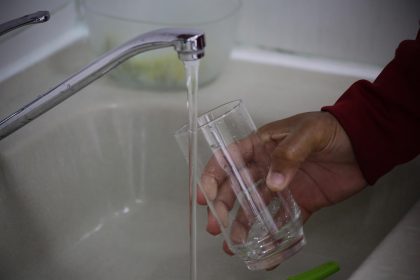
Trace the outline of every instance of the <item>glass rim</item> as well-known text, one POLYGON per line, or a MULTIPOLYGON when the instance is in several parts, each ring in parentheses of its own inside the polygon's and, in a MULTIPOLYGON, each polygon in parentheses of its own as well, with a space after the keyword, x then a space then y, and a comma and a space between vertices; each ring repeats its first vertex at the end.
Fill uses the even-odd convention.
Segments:
POLYGON ((97 9, 92 5, 91 5, 89 0, 83 0, 83 5, 87 11, 91 12, 96 15, 111 18, 109 19, 124 21, 134 23, 142 24, 155 25, 165 27, 174 25, 179 26, 189 27, 197 25, 200 26, 218 22, 229 18, 237 12, 239 11, 242 5, 242 0, 231 0, 233 3, 233 7, 226 13, 220 16, 210 20, 204 21, 199 21, 187 22, 187 21, 176 23, 168 21, 162 21, 146 20, 136 19, 119 15, 116 15, 109 11, 104 12, 97 9))
MULTIPOLYGON (((230 101, 217 106, 201 114, 197 117, 197 120, 201 119, 212 112, 219 110, 224 107, 230 105, 229 109, 226 110, 222 113, 217 114, 217 116, 206 122, 200 125, 197 125, 197 129, 200 129, 213 123, 237 111, 243 103, 242 99, 238 99, 230 101)), ((189 128, 189 123, 185 124, 175 131, 175 136, 183 134, 188 132, 189 128)))

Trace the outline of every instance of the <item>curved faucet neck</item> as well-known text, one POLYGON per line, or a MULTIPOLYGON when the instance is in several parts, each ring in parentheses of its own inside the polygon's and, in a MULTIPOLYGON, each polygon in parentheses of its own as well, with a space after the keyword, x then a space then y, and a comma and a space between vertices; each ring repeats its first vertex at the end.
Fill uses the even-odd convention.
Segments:
POLYGON ((115 67, 132 57, 140 53, 155 49, 173 46, 179 57, 183 61, 197 60, 204 56, 205 40, 204 33, 193 29, 166 28, 152 31, 138 36, 120 46, 106 53, 82 69, 77 73, 65 80, 49 91, 41 95, 37 98, 14 113, 0 121, 0 140, 4 138, 60 103, 94 81, 101 77, 115 67))
POLYGON ((42 23, 48 21, 50 17, 50 13, 47 11, 39 11, 34 13, 26 15, 22 17, 17 18, 4 23, 0 24, 0 36, 1 36, 11 31, 26 25, 33 24, 42 23))

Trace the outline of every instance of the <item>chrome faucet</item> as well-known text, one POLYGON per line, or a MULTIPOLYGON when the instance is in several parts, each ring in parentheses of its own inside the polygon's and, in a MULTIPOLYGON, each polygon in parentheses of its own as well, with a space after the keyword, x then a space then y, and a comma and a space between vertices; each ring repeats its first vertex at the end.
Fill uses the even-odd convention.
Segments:
POLYGON ((180 60, 185 61, 198 60, 204 56, 205 38, 202 32, 192 29, 165 28, 149 32, 138 36, 116 48, 106 53, 81 70, 77 73, 65 80, 49 91, 41 95, 25 106, 0 121, 0 140, 4 138, 60 103, 117 66, 135 55, 150 50, 172 46, 178 54, 180 60))
POLYGON ((39 11, 34 13, 26 15, 22 17, 17 18, 4 23, 0 24, 0 36, 1 36, 13 30, 21 27, 27 25, 31 24, 42 23, 48 21, 50 17, 50 13, 47 11, 39 11))

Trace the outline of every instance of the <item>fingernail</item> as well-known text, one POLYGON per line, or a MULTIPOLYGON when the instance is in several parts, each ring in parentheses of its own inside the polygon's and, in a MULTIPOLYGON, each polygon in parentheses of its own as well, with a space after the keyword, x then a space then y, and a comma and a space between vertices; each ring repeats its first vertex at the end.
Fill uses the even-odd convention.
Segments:
POLYGON ((279 191, 283 189, 282 186, 285 180, 285 178, 283 174, 277 172, 273 172, 270 170, 266 180, 268 186, 272 189, 276 191, 279 191))

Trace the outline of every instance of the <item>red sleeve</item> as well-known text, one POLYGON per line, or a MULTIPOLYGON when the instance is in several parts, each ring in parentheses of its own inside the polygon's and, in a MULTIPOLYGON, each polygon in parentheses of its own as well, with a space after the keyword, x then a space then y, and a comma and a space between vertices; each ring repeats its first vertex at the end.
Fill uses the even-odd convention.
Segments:
POLYGON ((356 158, 368 184, 374 184, 378 178, 388 172, 395 166, 415 158, 420 152, 420 29, 415 40, 407 40, 402 42, 396 51, 394 59, 387 65, 373 83, 363 80, 354 83, 338 100, 335 105, 323 107, 322 110, 332 113, 345 130, 351 141, 356 158))

